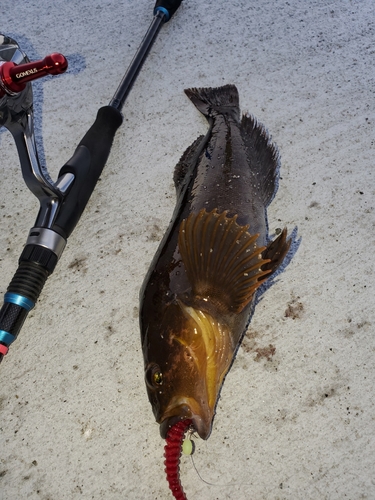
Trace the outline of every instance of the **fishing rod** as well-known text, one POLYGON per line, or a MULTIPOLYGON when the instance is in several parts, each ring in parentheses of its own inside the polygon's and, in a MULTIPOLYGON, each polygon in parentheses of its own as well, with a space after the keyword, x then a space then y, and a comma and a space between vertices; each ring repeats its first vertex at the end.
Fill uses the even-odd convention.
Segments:
POLYGON ((42 168, 38 156, 33 127, 33 98, 31 81, 46 75, 57 75, 65 72, 68 66, 67 60, 62 54, 54 53, 39 61, 31 62, 14 39, 0 34, 0 124, 10 131, 15 141, 24 180, 27 186, 38 199, 40 204, 39 211, 34 226, 30 231, 24 248, 18 262, 18 267, 7 289, 0 312, 0 362, 7 353, 11 344, 17 337, 30 310, 34 307, 47 279, 53 272, 70 236, 82 214, 107 161, 116 132, 123 120, 121 109, 163 24, 169 21, 180 6, 182 0, 157 0, 154 8, 153 19, 129 67, 109 104, 99 109, 95 121, 78 145, 72 157, 61 169, 56 182, 52 181, 46 169, 42 168))

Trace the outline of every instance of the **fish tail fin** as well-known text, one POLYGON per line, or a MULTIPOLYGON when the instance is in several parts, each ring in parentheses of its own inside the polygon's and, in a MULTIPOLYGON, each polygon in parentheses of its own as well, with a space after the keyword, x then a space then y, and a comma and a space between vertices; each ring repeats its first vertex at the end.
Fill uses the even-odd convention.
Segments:
POLYGON ((272 140, 267 130, 262 124, 257 121, 255 117, 249 114, 243 114, 241 122, 241 134, 246 149, 246 153, 249 165, 256 178, 255 181, 259 188, 260 193, 265 206, 266 207, 270 204, 277 190, 280 165, 280 156, 279 151, 276 145, 272 140))
POLYGON ((240 117, 239 98, 237 87, 231 84, 229 84, 224 86, 215 88, 195 88, 185 89, 185 93, 200 112, 208 118, 212 117, 216 114, 229 114, 239 122, 240 117))

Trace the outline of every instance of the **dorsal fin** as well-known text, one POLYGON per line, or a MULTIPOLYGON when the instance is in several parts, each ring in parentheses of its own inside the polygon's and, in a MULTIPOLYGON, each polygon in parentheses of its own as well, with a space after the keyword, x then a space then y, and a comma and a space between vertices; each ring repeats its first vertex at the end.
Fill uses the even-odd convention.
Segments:
POLYGON ((265 127, 256 120, 252 115, 243 114, 241 124, 241 134, 245 147, 249 166, 256 177, 256 181, 266 208, 272 200, 277 189, 278 176, 280 165, 280 156, 277 146, 272 142, 269 134, 265 127))
POLYGON ((252 235, 248 232, 249 226, 241 226, 236 223, 237 215, 228 219, 226 210, 219 214, 216 209, 208 213, 203 209, 198 213, 191 214, 180 224, 178 243, 179 249, 189 282, 192 288, 193 295, 196 300, 209 302, 222 314, 241 312, 245 306, 251 302, 255 291, 266 278, 270 271, 262 269, 269 261, 262 258, 262 253, 267 247, 257 247, 258 234, 252 235))

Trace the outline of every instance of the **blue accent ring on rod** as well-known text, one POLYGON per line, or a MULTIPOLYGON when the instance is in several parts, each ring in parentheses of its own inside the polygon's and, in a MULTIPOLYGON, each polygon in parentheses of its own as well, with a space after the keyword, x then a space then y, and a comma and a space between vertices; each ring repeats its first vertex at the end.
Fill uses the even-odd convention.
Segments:
POLYGON ((169 11, 166 8, 159 6, 154 9, 154 15, 159 11, 164 14, 165 14, 166 18, 166 22, 169 21, 170 17, 169 11))
POLYGON ((19 306, 29 311, 34 307, 35 303, 34 303, 29 299, 25 297, 11 292, 7 292, 4 297, 4 302, 7 303, 11 303, 19 306))
POLYGON ((3 330, 0 330, 0 342, 4 343, 7 347, 8 346, 17 338, 15 336, 3 330))

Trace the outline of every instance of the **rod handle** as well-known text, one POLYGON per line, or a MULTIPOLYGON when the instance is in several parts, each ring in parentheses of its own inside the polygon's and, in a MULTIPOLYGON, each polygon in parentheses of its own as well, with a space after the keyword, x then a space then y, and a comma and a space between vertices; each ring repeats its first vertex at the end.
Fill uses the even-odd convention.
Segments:
POLYGON ((70 173, 74 175, 74 181, 62 203, 52 229, 67 239, 75 227, 82 214, 100 176, 108 158, 112 145, 115 134, 121 124, 123 119, 120 111, 111 106, 105 106, 100 108, 97 114, 96 120, 80 142, 71 158, 62 168, 59 173, 59 178, 65 174, 70 173))

